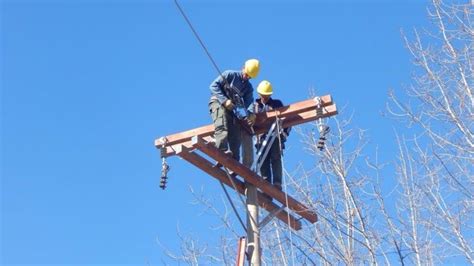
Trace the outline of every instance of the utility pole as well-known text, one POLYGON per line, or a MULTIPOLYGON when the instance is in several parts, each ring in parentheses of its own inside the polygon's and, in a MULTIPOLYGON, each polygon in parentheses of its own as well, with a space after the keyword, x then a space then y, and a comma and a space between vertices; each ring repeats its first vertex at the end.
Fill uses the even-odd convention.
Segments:
POLYGON ((259 223, 259 216, 258 214, 259 210, 258 206, 257 189, 255 186, 247 182, 246 184, 247 188, 246 191, 247 197, 246 201, 247 215, 247 224, 248 252, 250 265, 255 266, 260 266, 261 262, 260 234, 259 223))

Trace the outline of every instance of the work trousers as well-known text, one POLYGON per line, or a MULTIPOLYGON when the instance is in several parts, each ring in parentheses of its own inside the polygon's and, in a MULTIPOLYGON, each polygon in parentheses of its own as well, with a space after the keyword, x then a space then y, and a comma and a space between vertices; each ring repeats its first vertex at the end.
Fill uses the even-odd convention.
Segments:
POLYGON ((276 138, 271 147, 264 161, 261 166, 260 172, 262 177, 268 181, 274 184, 282 185, 282 161, 281 157, 282 157, 281 151, 278 139, 276 138))
POLYGON ((213 101, 209 103, 209 107, 215 130, 214 136, 215 140, 215 144, 217 148, 223 151, 231 150, 233 158, 239 161, 240 159, 240 147, 242 144, 242 156, 243 160, 242 163, 249 168, 253 162, 253 149, 252 136, 241 126, 239 121, 232 113, 226 109, 217 101, 213 101))

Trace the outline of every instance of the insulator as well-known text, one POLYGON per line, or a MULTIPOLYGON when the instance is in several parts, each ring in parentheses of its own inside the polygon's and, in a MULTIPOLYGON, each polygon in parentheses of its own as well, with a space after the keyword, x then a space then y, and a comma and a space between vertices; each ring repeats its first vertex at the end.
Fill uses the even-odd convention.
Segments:
POLYGON ((162 168, 161 172, 162 176, 165 176, 166 177, 168 172, 170 168, 168 164, 165 162, 162 163, 162 168))
POLYGON ((324 149, 325 143, 326 138, 324 137, 320 137, 318 143, 317 148, 321 151, 324 149))
POLYGON ((162 188, 163 190, 166 188, 167 182, 167 178, 168 180, 167 174, 170 168, 168 164, 166 163, 166 159, 164 158, 162 158, 162 167, 161 171, 160 188, 162 188))
POLYGON ((318 142, 317 147, 321 152, 324 148, 326 139, 326 135, 329 133, 330 129, 327 125, 321 124, 320 125, 319 130, 320 136, 318 142))
POLYGON ((167 178, 166 176, 162 176, 160 182, 160 188, 164 190, 166 188, 167 182, 167 178))

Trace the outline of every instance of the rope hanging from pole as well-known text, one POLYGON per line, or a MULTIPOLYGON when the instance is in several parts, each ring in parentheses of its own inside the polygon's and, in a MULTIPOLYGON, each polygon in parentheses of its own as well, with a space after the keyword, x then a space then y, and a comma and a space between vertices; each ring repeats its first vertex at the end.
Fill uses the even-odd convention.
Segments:
MULTIPOLYGON (((281 152, 282 150, 281 132, 285 129, 281 128, 281 127, 280 123, 278 123, 280 119, 279 120, 278 113, 275 117, 275 118, 277 122, 277 128, 276 132, 278 133, 277 137, 278 137, 279 148, 281 152)), ((292 265, 295 265, 294 260, 293 240, 292 239, 292 232, 293 231, 289 230, 291 251, 292 263, 292 265)), ((285 196, 286 206, 288 206, 288 199, 287 188, 287 184, 286 180, 282 180, 284 184, 285 188, 285 196)), ((284 170, 284 164, 283 153, 281 153, 282 167, 284 170)), ((291 221, 289 212, 287 212, 288 225, 291 221)), ((286 175, 282 174, 282 178, 286 178, 284 176, 286 175)))

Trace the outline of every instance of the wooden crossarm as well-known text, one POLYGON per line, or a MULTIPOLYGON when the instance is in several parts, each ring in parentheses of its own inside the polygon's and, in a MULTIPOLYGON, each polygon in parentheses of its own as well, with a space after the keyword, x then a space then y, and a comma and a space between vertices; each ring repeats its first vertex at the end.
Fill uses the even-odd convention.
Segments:
MULTIPOLYGON (((320 118, 324 118, 336 115, 337 113, 337 109, 335 104, 324 107, 323 108, 321 115, 317 114, 316 110, 309 110, 295 114, 291 116, 283 117, 283 128, 294 126, 316 120, 320 118)), ((272 117, 260 122, 259 124, 256 124, 255 129, 256 134, 259 134, 267 132, 271 125, 275 120, 275 116, 272 117)))
MULTIPOLYGON (((318 117, 315 110, 310 110, 291 117, 287 117, 283 122, 283 127, 289 127, 309 122, 317 120, 320 117, 318 117)), ((191 138, 188 139, 186 136, 184 142, 177 144, 166 146, 166 151, 164 155, 165 157, 175 155, 175 147, 182 144, 186 146, 191 146, 191 138)), ((321 117, 325 117, 329 117, 337 114, 337 109, 335 104, 328 106, 323 108, 323 111, 321 117)), ((264 122, 268 128, 275 120, 268 120, 264 122)), ((197 134, 196 136, 202 136, 207 134, 198 135, 200 129, 200 128, 192 130, 192 131, 197 134)), ((262 125, 257 131, 257 133, 264 133, 262 125)), ((207 140, 209 140, 213 138, 209 135, 204 138, 207 140)), ((179 134, 193 134, 188 131, 179 134)), ((213 127, 212 125, 209 126, 213 127)))
POLYGON ((203 139, 197 136, 192 138, 192 145, 213 159, 221 163, 225 167, 242 177, 247 181, 254 185, 265 193, 279 201, 285 206, 291 209, 313 224, 317 221, 317 215, 312 211, 297 200, 277 189, 248 168, 228 155, 219 150, 211 144, 205 143, 203 139), (289 204, 286 204, 287 200, 289 204))
MULTIPOLYGON (((233 176, 231 181, 226 173, 221 169, 213 166, 211 162, 194 152, 190 148, 183 145, 176 146, 176 154, 190 163, 201 169, 201 170, 227 185, 229 187, 237 190, 241 194, 245 195, 245 184, 241 181, 233 176)), ((301 222, 292 215, 288 214, 285 210, 283 210, 277 213, 276 217, 285 223, 289 225, 292 229, 297 230, 301 230, 301 222)), ((258 204, 270 213, 280 208, 276 204, 272 202, 265 197, 259 191, 258 196, 258 204)))
MULTIPOLYGON (((269 112, 257 114, 257 122, 254 128, 257 134, 266 132, 273 122, 275 117, 277 116, 283 119, 295 119, 302 113, 309 112, 313 112, 315 117, 316 115, 314 111, 317 107, 317 102, 313 99, 297 102, 277 109, 269 112)), ((169 135, 163 138, 159 138, 155 140, 155 147, 160 148, 163 146, 171 146, 177 144, 182 144, 191 140, 192 137, 197 136, 204 137, 213 135, 214 131, 214 126, 211 124, 175 134, 169 135)), ((333 104, 331 95, 321 96, 321 106, 324 107, 330 106, 333 104)), ((326 116, 337 114, 336 108, 334 104, 333 112, 325 112, 326 116)))
MULTIPOLYGON (((163 155, 166 157, 175 155, 175 151, 174 146, 181 144, 190 146, 192 136, 198 136, 206 138, 210 138, 214 132, 214 125, 209 125, 207 126, 179 133, 155 140, 155 144, 157 148, 165 147, 166 149, 163 155), (166 138, 167 142, 164 141, 166 138)), ((297 125, 323 118, 333 116, 337 114, 337 108, 335 104, 323 107, 321 115, 317 114, 316 110, 306 109, 307 111, 297 113, 293 113, 284 117, 283 123, 283 127, 288 127, 297 125)), ((275 116, 266 119, 255 126, 255 130, 257 134, 265 133, 274 121, 275 116)))
MULTIPOLYGON (((317 108, 317 103, 315 98, 314 98, 290 104, 291 105, 281 107, 275 110, 257 114, 256 125, 255 123, 254 129, 257 134, 263 133, 267 131, 275 120, 276 116, 284 120, 296 118, 303 113, 308 112, 314 113, 317 108)), ((334 104, 333 103, 331 95, 321 96, 321 107, 326 107, 334 104)))

